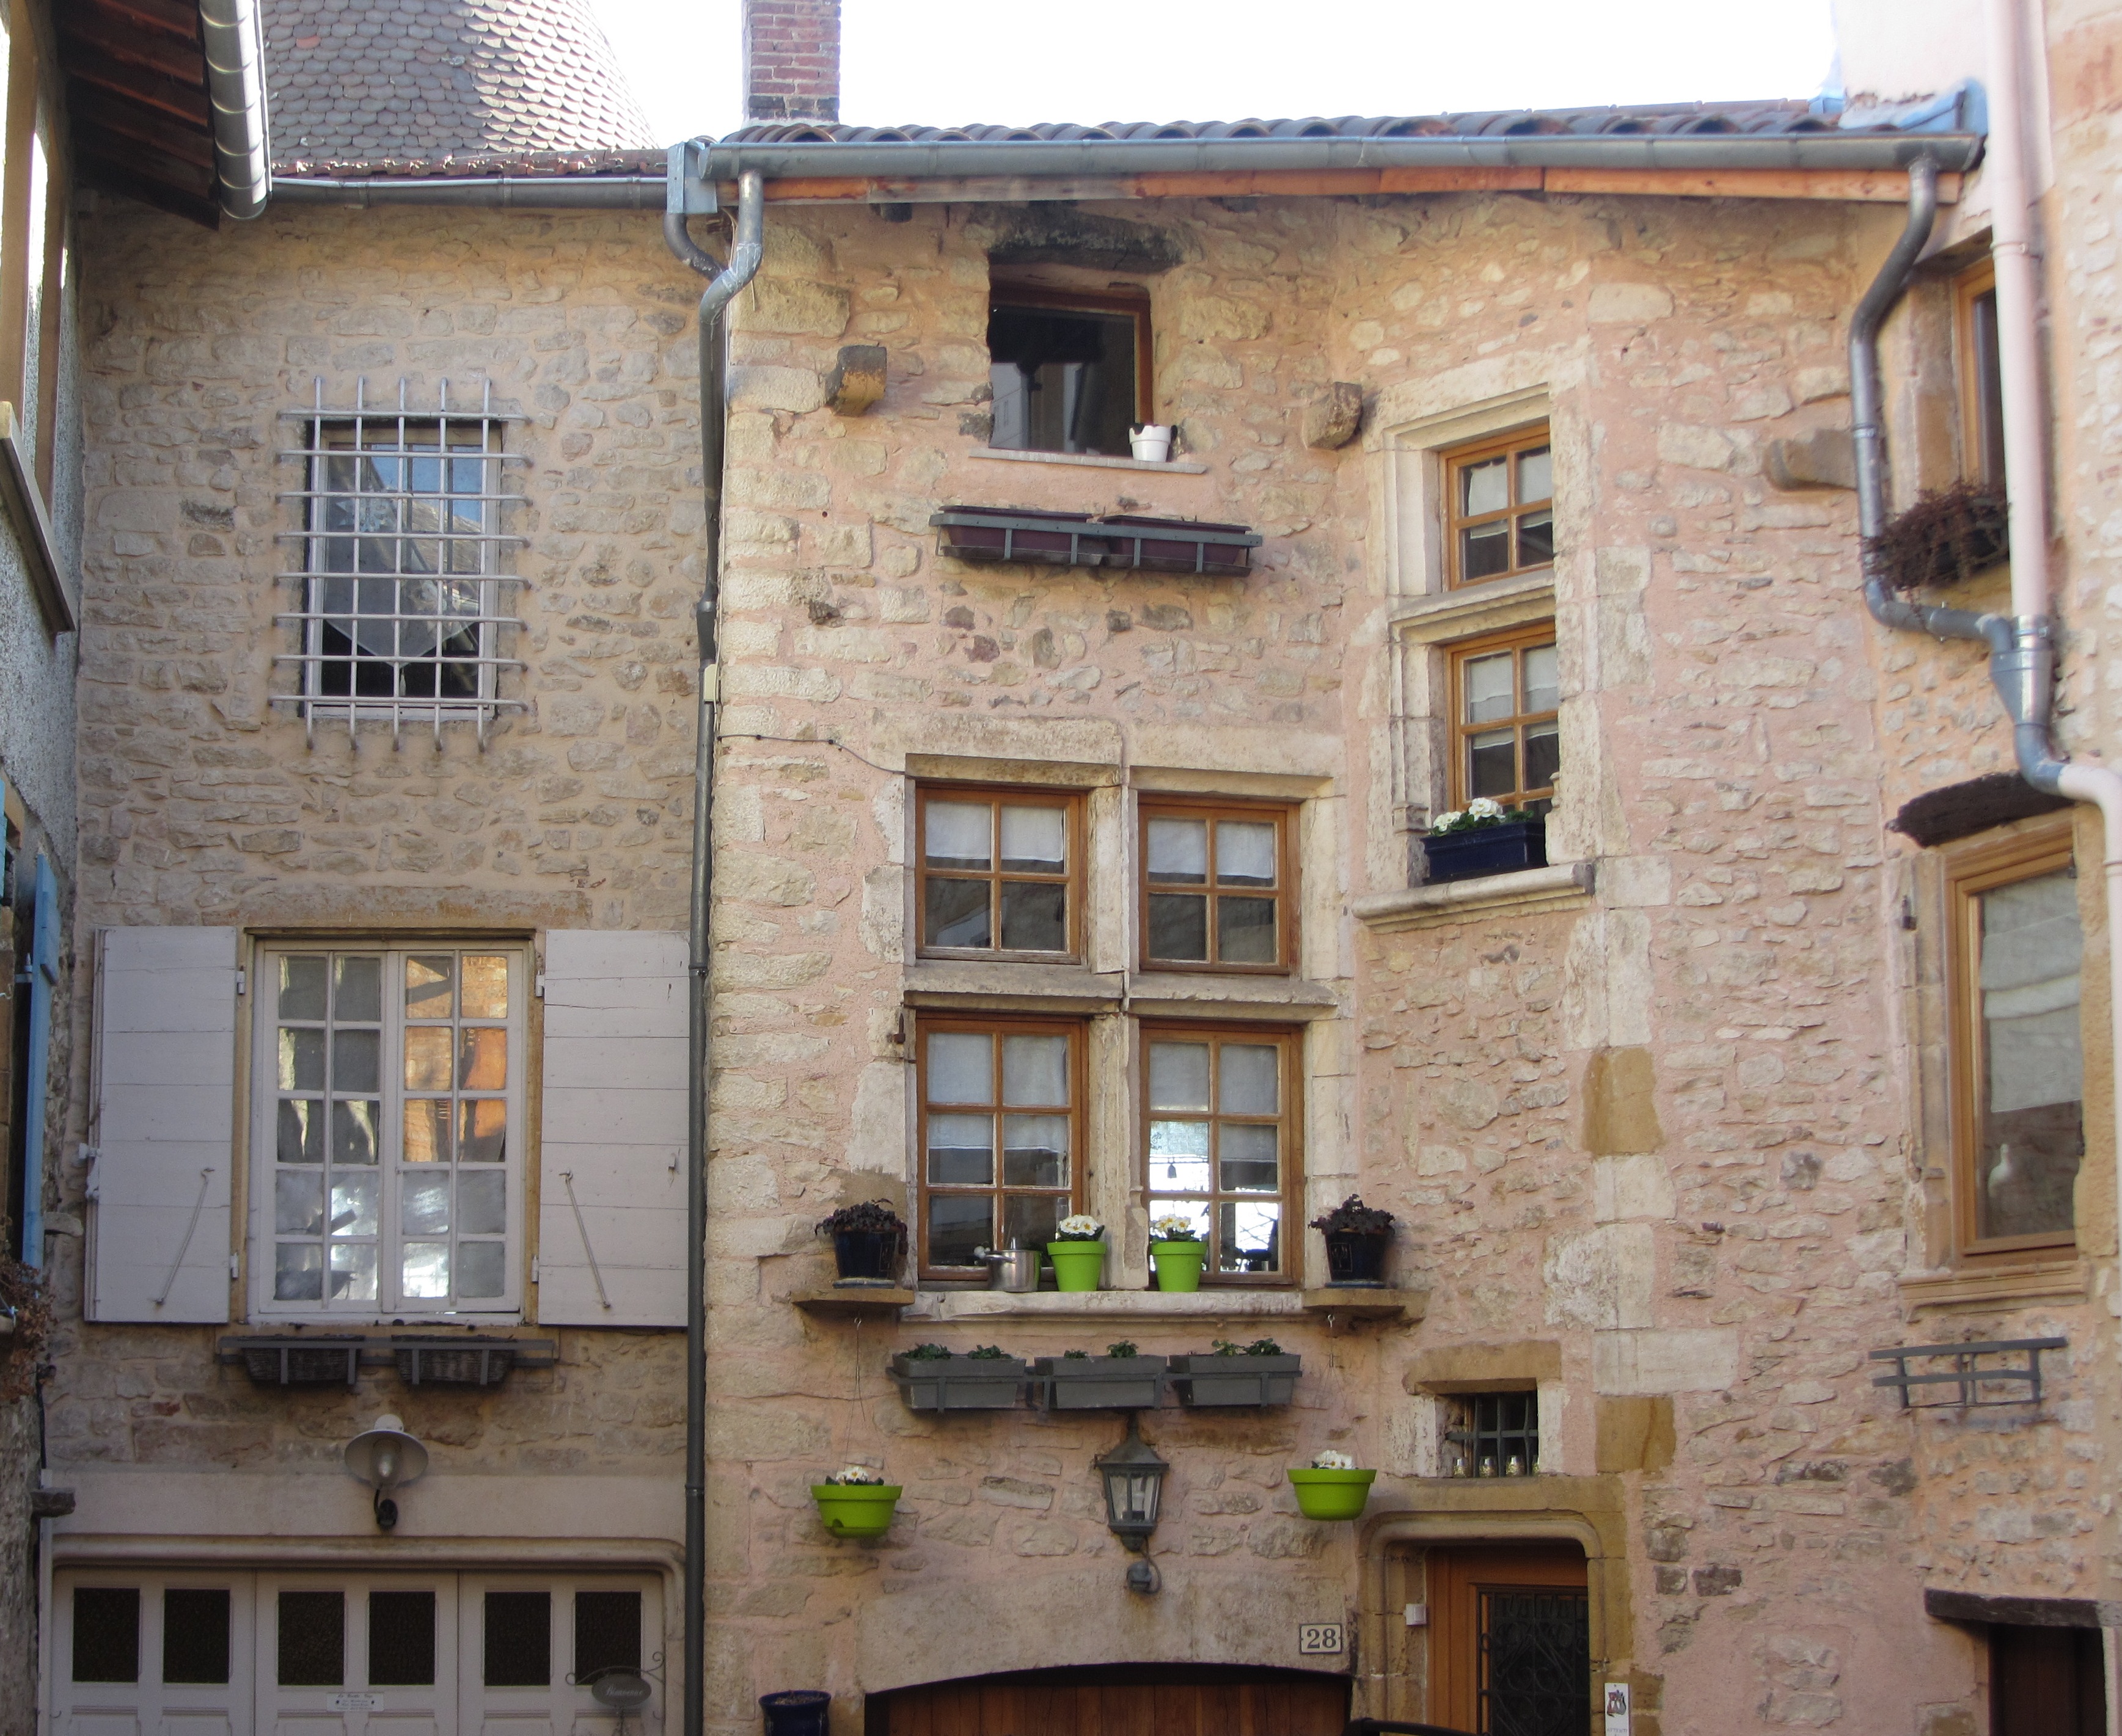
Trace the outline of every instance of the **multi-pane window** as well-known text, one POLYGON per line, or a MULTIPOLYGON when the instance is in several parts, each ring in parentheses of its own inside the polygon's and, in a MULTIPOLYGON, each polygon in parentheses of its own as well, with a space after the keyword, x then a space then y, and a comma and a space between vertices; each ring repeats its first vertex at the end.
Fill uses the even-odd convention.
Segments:
POLYGON ((991 309, 989 331, 996 447, 1125 456, 1130 450, 1130 424, 1152 421, 1146 363, 1149 356, 1147 299, 1142 295, 1067 295, 998 287, 991 309))
POLYGON ((1443 1458, 1446 1474, 1455 1476, 1528 1476, 1539 1468, 1540 1454, 1538 1394, 1531 1390, 1472 1393, 1448 1402, 1443 1458))
POLYGON ((1077 952, 1080 799, 1070 795, 924 786, 918 796, 918 889, 922 951, 945 954, 1022 954, 1066 957, 1077 952))
POLYGON ((1293 901, 1290 897, 1289 808, 1265 806, 1144 806, 1142 814, 1142 926, 1145 967, 1256 971, 1287 970, 1292 961, 1293 901))
POLYGON ((1145 1027, 1147 1183, 1151 1216, 1185 1216, 1209 1244, 1206 1271, 1226 1281, 1287 1281, 1294 1272, 1294 1256, 1284 1233, 1288 1208, 1297 1195, 1297 1038, 1291 1034, 1145 1027))
POLYGON ((488 717, 498 705, 495 673, 512 662, 498 656, 497 631, 508 622, 498 613, 498 548, 512 539, 500 530, 500 509, 516 498, 502 489, 502 418, 486 408, 476 413, 451 413, 424 416, 359 407, 348 413, 317 411, 303 416, 306 511, 301 531, 303 608, 293 618, 303 635, 299 653, 300 693, 275 697, 301 702, 310 718, 371 716, 439 724, 447 716, 488 717))
POLYGON ((1467 642, 1451 652, 1451 800, 1456 809, 1480 796, 1544 814, 1550 805, 1559 762, 1559 669, 1553 623, 1467 642))
POLYGON ((1546 426, 1445 453, 1449 582, 1456 586, 1471 584, 1549 565, 1554 558, 1552 457, 1546 426))
POLYGON ((520 951, 496 946, 403 950, 292 949, 264 954, 259 973, 267 998, 259 1010, 261 1227, 255 1261, 264 1314, 338 1313, 366 1316, 496 1311, 516 1306, 521 1218, 520 1141, 526 959, 520 951))
POLYGON ((923 1019, 918 1033, 923 1194, 921 1264, 924 1272, 955 1276, 982 1271, 976 1255, 984 1248, 1044 1245, 1080 1195, 1082 1025, 1063 1021, 984 1021, 923 1019))
POLYGON ((1960 1235, 1964 1248, 1980 1253, 2070 1244, 2074 1238, 2074 1188, 2085 1151, 2083 1118, 2084 1071, 2080 1009, 2083 939, 2068 830, 2048 829, 1963 856, 1951 866, 1948 882, 1953 921, 1951 965, 1954 1024, 1951 1055, 1960 1235))
POLYGON ((1961 275, 1954 283, 1962 451, 1961 474, 1968 479, 1988 487, 2002 488, 2005 483, 2002 370, 1994 268, 1987 259, 1961 275))

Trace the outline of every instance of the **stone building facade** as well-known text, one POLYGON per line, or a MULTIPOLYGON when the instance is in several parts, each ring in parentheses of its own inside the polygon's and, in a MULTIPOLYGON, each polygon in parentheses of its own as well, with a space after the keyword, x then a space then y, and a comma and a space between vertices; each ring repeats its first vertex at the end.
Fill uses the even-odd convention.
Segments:
MULTIPOLYGON (((1942 791, 2012 765, 1975 651, 1890 636, 1864 613, 1853 498, 1833 455, 1850 422, 1849 316, 1905 216, 1908 176, 1732 184, 1647 176, 1602 189, 1536 162, 1483 184, 1385 182, 1011 198, 993 186, 769 198, 756 281, 733 304, 715 804, 708 1295, 708 1729, 752 1728, 758 1696, 819 1687, 834 1729, 923 1728, 949 1696, 1290 1696, 1288 1727, 1334 1729, 1348 1712, 1490 1727, 1472 1659, 1537 1616, 1581 1706, 1620 1689, 1626 1729, 1974 1733, 2007 1702, 2013 1671, 2083 1668, 2112 1603, 2113 1258, 2105 914, 2097 875, 2073 881, 2083 1156, 2038 1234, 1965 1233, 1968 900, 2099 858, 2098 826, 1993 787, 1961 800, 1979 824, 1892 828, 1942 791), (1124 1420, 1112 1410, 936 1412, 909 1403, 888 1365, 924 1344, 1061 1359, 1126 1340, 1149 1356, 1272 1338, 1303 1372, 1288 1405, 1186 1407, 1135 1419, 1169 1469, 1150 1555, 1161 1589, 1132 1591, 1095 1464, 1124 1420), (1124 516, 1257 535, 1241 572, 965 559, 967 509, 1124 516), (1089 393, 1058 312, 1139 357, 1125 421, 1177 425, 1172 461, 1031 449, 1009 390, 1089 393), (1066 1206, 1105 1226, 1096 1293, 990 1290, 967 1263, 970 1216, 1029 1233, 1066 1206), (1962 1342, 2056 1340, 2007 1403, 1920 1414, 1872 1352, 1962 1342), (1484 789, 1551 802, 1543 866, 1447 880, 1433 823, 1484 789), (916 1226, 904 1292, 849 1292, 814 1226, 883 1197, 916 1226), (1304 1226, 1348 1194, 1398 1220, 1381 1290, 1327 1283, 1326 1246, 1304 1226), (873 1468, 904 1491, 889 1532, 835 1538, 812 1491, 843 1465, 873 1468), (1287 1472, 1339 1451, 1379 1473, 1354 1524, 1307 1519, 1287 1472), (1207 963, 1160 899, 1213 896, 1218 934, 1271 896, 1267 950, 1207 963), (1201 1211, 1212 1270, 1197 1292, 1152 1286, 1150 1221, 1201 1211), (1020 910, 1046 945, 990 945, 953 886, 1020 910), (1188 841, 1272 865, 1199 889, 1188 841)), ((214 1711, 235 1728, 614 1728, 576 1678, 629 1663, 676 1726, 683 1498, 682 1153, 669 1113, 701 711, 698 284, 666 251, 652 214, 279 203, 219 234, 106 202, 83 227, 86 460, 76 945, 103 973, 72 1020, 54 1474, 78 1494, 57 1528, 48 1714, 214 1711), (381 1412, 426 1452, 427 1474, 375 1492, 348 1474, 346 1449, 381 1412), (499 1380, 414 1379, 461 1346, 512 1349, 499 1380), (198 1622, 222 1634, 222 1676, 169 1674, 198 1622), (348 586, 384 576, 456 600, 379 607, 348 586), (339 1635, 336 1665, 290 1664, 298 1622, 339 1635), (426 1678, 388 1623, 427 1620, 426 1678)), ((2102 119, 2109 93, 2053 100, 2067 746, 2096 749, 2102 119)), ((1982 178, 1953 177, 1930 271, 1889 330, 1890 435, 1904 503, 1974 466, 1956 348, 1961 272, 1984 250, 1982 178)), ((371 179, 376 165, 290 165, 292 175, 371 179)))

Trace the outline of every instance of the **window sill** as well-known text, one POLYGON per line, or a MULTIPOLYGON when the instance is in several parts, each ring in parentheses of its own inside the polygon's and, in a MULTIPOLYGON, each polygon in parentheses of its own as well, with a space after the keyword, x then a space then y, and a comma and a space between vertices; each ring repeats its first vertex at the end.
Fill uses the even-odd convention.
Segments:
POLYGON ((1352 912, 1376 932, 1400 932, 1439 926, 1472 917, 1580 907, 1589 903, 1596 884, 1595 865, 1589 861, 1559 865, 1360 897, 1352 901, 1352 912))
POLYGON ((1552 569, 1545 569, 1461 588, 1433 593, 1402 602, 1394 609, 1394 629, 1404 643, 1437 644, 1542 620, 1554 616, 1556 605, 1552 569))
POLYGON ((1132 972, 1126 979, 1131 1010, 1148 1015, 1206 1018, 1260 1018, 1304 1020, 1332 1016, 1341 1010, 1335 992, 1326 985, 1302 978, 1257 975, 1220 975, 1207 972, 1132 972))
POLYGON ((1910 1313, 1974 1312, 2019 1306, 2082 1304, 2090 1295, 2090 1272, 2085 1261, 2073 1260, 2042 1263, 2028 1262, 1989 1269, 1970 1267, 1904 1276, 1897 1286, 1910 1313))
POLYGON ((1021 463, 1206 475, 1208 466, 1185 460, 1147 461, 1111 455, 1060 453, 1025 450, 979 447, 973 449, 968 455, 975 459, 1021 463))
POLYGON ((1426 1290, 1358 1288, 1275 1289, 1227 1286, 1180 1293, 1143 1290, 1110 1290, 1092 1292, 1044 1291, 1015 1294, 979 1290, 929 1291, 918 1294, 901 1318, 941 1324, 973 1320, 1101 1319, 1209 1320, 1313 1317, 1417 1322, 1424 1317, 1429 1294, 1426 1290))
POLYGON ((15 527, 30 585, 48 630, 55 636, 76 631, 77 615, 58 553, 56 537, 22 437, 14 407, 0 402, 0 499, 15 527))
POLYGON ((1082 966, 1029 963, 924 960, 906 965, 902 997, 909 1006, 975 1011, 1098 1012, 1119 1006, 1122 991, 1119 974, 1095 973, 1082 966))

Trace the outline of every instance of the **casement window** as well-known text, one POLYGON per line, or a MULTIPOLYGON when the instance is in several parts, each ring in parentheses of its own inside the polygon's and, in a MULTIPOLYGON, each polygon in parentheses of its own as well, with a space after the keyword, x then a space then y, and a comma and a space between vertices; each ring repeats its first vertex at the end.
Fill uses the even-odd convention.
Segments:
POLYGON ((920 1262, 924 1276, 961 1277, 985 1272, 975 1257, 984 1248, 1045 1245, 1059 1220, 1077 1208, 1082 1187, 1083 1026, 1075 1021, 922 1017, 918 1029, 922 1193, 920 1262))
POLYGON ((1130 452, 1130 424, 1153 421, 1149 382, 1150 334, 1148 299, 1142 294, 1065 292, 997 284, 993 293, 989 328, 993 419, 993 444, 999 448, 1125 456, 1130 452))
POLYGON ((476 411, 451 411, 445 390, 438 412, 422 416, 360 404, 347 413, 325 409, 301 413, 306 444, 292 454, 305 464, 304 528, 293 536, 301 551, 302 609, 292 618, 301 635, 301 651, 278 659, 300 665, 299 693, 273 697, 300 704, 306 718, 344 721, 350 730, 360 718, 439 726, 449 718, 487 722, 498 709, 521 704, 498 695, 498 671, 521 665, 500 655, 499 631, 515 623, 499 612, 500 565, 496 551, 515 539, 501 530, 500 510, 521 500, 502 486, 505 464, 521 461, 503 452, 504 418, 485 403, 476 411))
POLYGON ((1959 855, 1948 866, 1950 1051, 1956 1224, 1961 1248, 1971 1255, 2069 1246, 2074 1242, 2074 1188, 2084 1154, 2084 1070, 2080 1010, 2083 940, 2069 830, 2057 826, 1959 855))
POLYGON ((400 949, 288 946, 260 953, 253 1077, 258 1089, 253 1147, 258 1165, 253 1266, 256 1307, 263 1317, 338 1315, 375 1318, 514 1310, 521 1304, 523 1236, 523 1087, 529 956, 520 947, 431 945, 400 949))
POLYGON ((1961 474, 1968 480, 1986 487, 2002 488, 2005 483, 2002 371, 1994 267, 1988 259, 1956 277, 1953 284, 1961 449, 1961 474))
POLYGON ((1186 1216, 1209 1245, 1204 1276, 1214 1281, 1288 1283, 1297 1276, 1298 1247, 1288 1226, 1302 1196, 1298 1074, 1301 1038, 1291 1032, 1144 1024, 1141 1034, 1146 1079, 1144 1152, 1150 1216, 1186 1216))
POLYGON ((1479 796, 1544 814, 1551 805, 1559 761, 1559 668, 1554 623, 1548 622, 1457 644, 1450 649, 1451 805, 1459 809, 1479 796))
POLYGON ((55 1585, 54 1695, 61 1730, 343 1729, 350 1696, 356 1712, 377 1706, 421 1729, 580 1729, 608 1720, 591 1695, 597 1677, 618 1669, 647 1673, 652 1692, 647 1724, 660 1728, 662 1697, 650 1672, 662 1634, 660 1591, 647 1577, 403 1570, 391 1573, 233 1571, 212 1569, 105 1570, 61 1573, 55 1585))
POLYGON ((1549 566, 1554 557, 1552 462, 1548 427, 1545 425, 1444 451, 1448 583, 1456 587, 1549 566))
POLYGON ((1078 953, 1082 899, 1081 799, 1069 793, 925 785, 918 791, 917 814, 920 950, 925 955, 1067 959, 1078 953))
POLYGON ((1144 968, 1287 973, 1294 959, 1293 809, 1285 805, 1144 803, 1141 805, 1141 928, 1144 968))

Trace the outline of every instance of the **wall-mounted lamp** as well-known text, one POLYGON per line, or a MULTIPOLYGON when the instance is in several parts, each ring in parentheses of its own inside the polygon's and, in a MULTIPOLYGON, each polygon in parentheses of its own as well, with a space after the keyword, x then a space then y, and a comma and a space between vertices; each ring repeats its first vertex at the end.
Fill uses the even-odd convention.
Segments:
POLYGON ((1163 1481, 1170 1468, 1138 1435, 1134 1414, 1129 1412, 1127 1436, 1120 1444, 1094 1462, 1101 1476, 1109 1527, 1127 1550, 1143 1557, 1129 1566, 1125 1582, 1130 1590, 1150 1594, 1160 1589, 1161 1575, 1146 1552, 1147 1543, 1157 1524, 1163 1481))
POLYGON ((387 1532, 395 1528, 399 1516, 397 1502, 390 1497, 390 1491, 420 1478, 427 1468, 429 1454, 423 1445, 405 1431, 400 1417, 387 1414, 378 1417, 374 1426, 348 1444, 342 1456, 348 1472, 374 1490, 373 1510, 378 1528, 387 1532))

